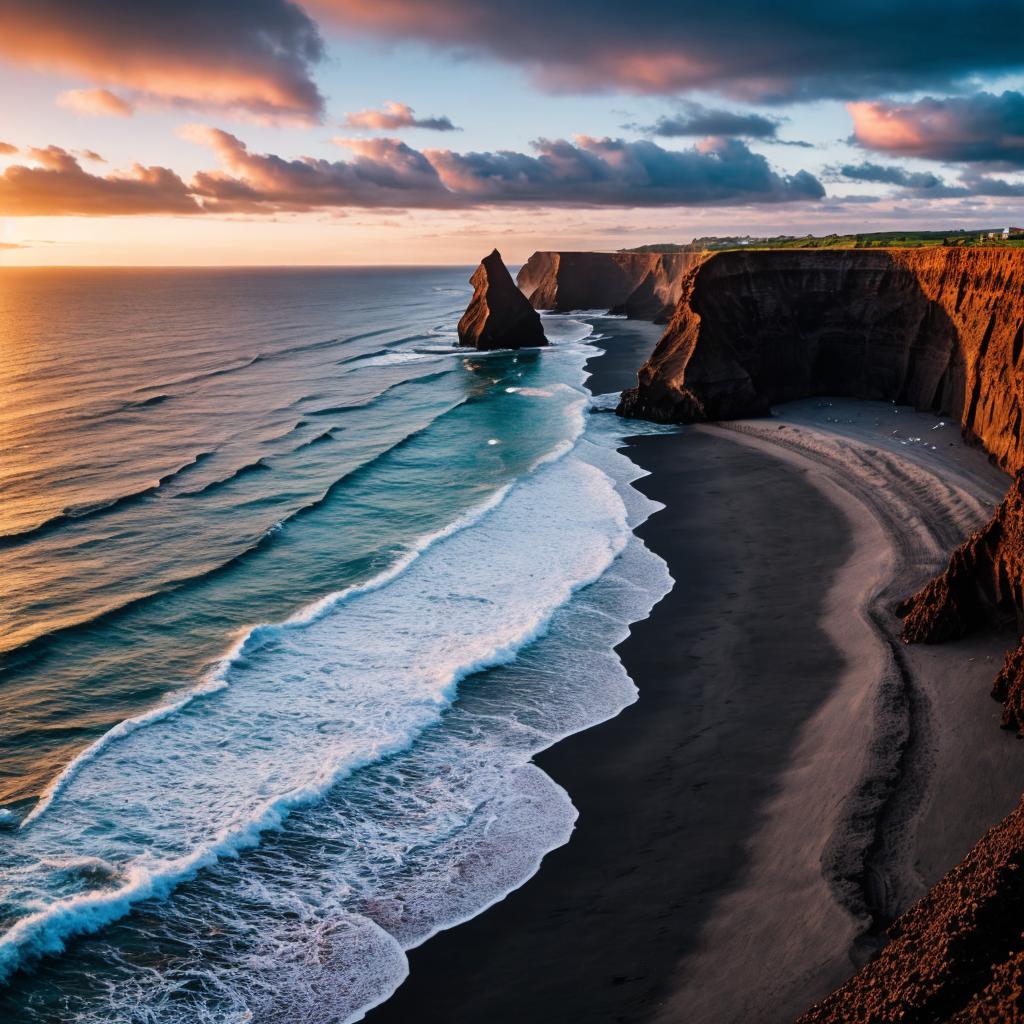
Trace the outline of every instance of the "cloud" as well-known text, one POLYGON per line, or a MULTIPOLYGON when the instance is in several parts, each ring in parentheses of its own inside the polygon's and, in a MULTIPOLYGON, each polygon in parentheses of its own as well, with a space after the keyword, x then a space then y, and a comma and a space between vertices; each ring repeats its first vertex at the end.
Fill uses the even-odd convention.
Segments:
POLYGON ((628 142, 618 139, 577 136, 575 141, 540 139, 535 145, 537 155, 505 151, 461 154, 448 150, 427 150, 425 154, 450 190, 482 202, 532 202, 562 205, 627 206, 682 205, 747 202, 767 203, 819 199, 825 194, 820 182, 806 171, 784 176, 772 170, 766 159, 736 139, 711 139, 685 150, 667 150, 650 141, 628 142))
POLYGON ((19 152, 18 147, 5 142, 0 142, 0 156, 12 155, 19 152))
POLYGON ((62 92, 57 99, 58 105, 89 116, 109 116, 125 117, 133 115, 134 109, 130 103, 106 89, 78 89, 62 92))
POLYGON ((895 155, 958 163, 982 163, 1007 168, 1024 168, 1024 93, 1006 91, 1001 94, 980 92, 973 95, 941 98, 926 97, 909 103, 875 102, 856 102, 848 105, 854 122, 854 141, 862 147, 895 155))
POLYGON ((701 104, 692 102, 683 104, 680 113, 660 116, 654 123, 646 126, 632 125, 626 126, 652 135, 664 137, 687 137, 724 136, 767 139, 774 139, 780 123, 778 119, 755 113, 739 113, 728 110, 709 108, 701 104))
POLYGON ((146 0, 145 4, 130 0, 33 0, 0 0, 0 57, 14 64, 80 77, 103 86, 119 86, 136 97, 179 105, 230 110, 268 117, 319 118, 324 102, 311 77, 311 69, 324 55, 319 29, 304 10, 290 0, 146 0))
POLYGON ((74 156, 60 147, 50 146, 40 149, 28 149, 25 155, 39 166, 14 165, 0 174, 0 216, 90 216, 197 213, 201 210, 185 183, 173 172, 165 168, 134 165, 129 172, 102 177, 90 174, 83 170, 74 156))
POLYGON ((782 0, 767 6, 760 0, 725 0, 712 4, 656 0, 625 5, 618 0, 520 0, 516 4, 455 0, 309 0, 309 7, 343 27, 388 39, 414 39, 448 50, 495 58, 524 67, 549 88, 588 91, 622 88, 644 93, 672 95, 688 89, 711 89, 742 98, 774 101, 828 97, 853 99, 924 88, 945 88, 978 73, 1003 73, 1024 67, 1024 7, 1016 0, 901 0, 897 2, 842 0, 823 5, 800 0, 782 0))
POLYGON ((895 165, 882 165, 866 161, 858 164, 847 164, 834 169, 835 177, 855 181, 888 184, 927 191, 927 190, 945 188, 946 184, 944 180, 931 172, 913 172, 895 165))
POLYGON ((950 185, 942 178, 930 172, 914 172, 898 166, 863 162, 829 169, 828 176, 833 180, 846 180, 894 185, 920 198, 1013 197, 1024 197, 1024 184, 969 171, 960 176, 958 185, 950 185))
POLYGON ((409 105, 397 102, 387 102, 382 110, 367 110, 347 113, 343 126, 352 129, 380 130, 391 131, 407 128, 416 128, 439 131, 460 131, 447 116, 435 117, 417 118, 409 105))
POLYGON ((192 184, 207 208, 227 212, 294 211, 346 206, 441 209, 501 204, 575 206, 654 206, 728 203, 769 203, 816 200, 825 194, 819 180, 805 171, 783 176, 772 170, 766 159, 737 140, 710 140, 684 151, 667 150, 652 142, 579 136, 575 141, 538 139, 534 154, 509 151, 460 153, 445 149, 416 150, 394 138, 336 140, 354 152, 353 160, 331 161, 308 157, 295 160, 251 153, 242 141, 225 131, 193 125, 185 133, 188 138, 213 147, 225 171, 199 173, 192 184))
POLYGON ((74 216, 168 214, 272 215, 279 213, 322 211, 333 214, 350 209, 473 209, 497 206, 573 208, 687 206, 725 204, 771 204, 820 200, 825 192, 819 180, 805 171, 783 176, 739 140, 711 139, 684 150, 667 150, 653 142, 579 136, 574 140, 537 140, 531 153, 508 151, 459 153, 444 148, 420 151, 395 138, 360 138, 335 140, 348 149, 350 158, 335 160, 253 153, 236 135, 208 126, 190 125, 180 131, 185 138, 212 149, 220 168, 200 171, 187 183, 168 168, 133 165, 128 171, 97 175, 84 171, 76 155, 58 146, 24 149, 22 162, 0 173, 0 216, 74 216))
POLYGON ((348 140, 356 158, 348 161, 331 161, 309 157, 289 160, 275 155, 252 154, 242 140, 222 130, 193 125, 182 131, 189 140, 211 146, 226 171, 199 172, 192 183, 207 209, 223 212, 252 212, 299 211, 343 207, 444 207, 456 205, 458 200, 447 191, 426 156, 396 139, 348 140))

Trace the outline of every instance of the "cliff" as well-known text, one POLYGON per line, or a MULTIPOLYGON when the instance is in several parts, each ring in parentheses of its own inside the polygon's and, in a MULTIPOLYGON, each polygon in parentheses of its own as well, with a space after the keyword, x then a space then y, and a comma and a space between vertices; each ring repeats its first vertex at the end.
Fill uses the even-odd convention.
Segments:
MULTIPOLYGON (((1024 373, 1024 250, 938 249, 729 252, 710 255, 683 275, 678 306, 661 341, 638 374, 638 386, 623 394, 619 412, 671 423, 765 415, 774 403, 816 395, 839 395, 897 401, 957 419, 967 440, 980 444, 1000 466, 1018 475, 990 522, 954 552, 945 571, 899 607, 905 641, 937 643, 993 626, 1024 623, 1024 373)), ((1024 803, 978 843, 965 860, 892 926, 888 946, 852 979, 802 1017, 800 1024, 1024 1021, 1024 803)), ((992 692, 1004 705, 1003 724, 1024 733, 1024 640, 1008 653, 992 692)))
POLYGON ((1024 250, 930 248, 910 250, 802 250, 725 252, 708 255, 688 270, 680 284, 680 300, 664 336, 638 375, 638 387, 623 394, 620 414, 666 422, 688 422, 762 415, 775 403, 821 394, 892 400, 957 417, 968 439, 979 441, 1003 467, 1014 471, 1024 466, 1021 426, 1024 384, 1019 372, 1024 340, 1024 250))
POLYGON ((704 257, 698 253, 629 253, 537 252, 532 255, 517 276, 518 285, 535 308, 564 312, 581 309, 610 310, 633 318, 666 323, 679 302, 681 284, 689 270, 704 257))
MULTIPOLYGON (((903 638, 908 642, 937 643, 962 637, 978 629, 1001 623, 1020 625, 1024 620, 1024 474, 1019 474, 988 524, 973 534, 951 557, 947 569, 896 610, 904 617, 903 638)), ((1002 725, 1024 733, 1024 644, 1023 640, 1018 647, 1009 651, 1001 671, 994 683, 992 696, 1004 704, 1002 725)))
POLYGON ((480 264, 469 280, 474 287, 474 294, 458 325, 459 344, 485 350, 545 346, 547 342, 539 315, 515 284, 498 251, 494 249, 480 264))
POLYGON ((877 1024, 1007 1024, 1024 1021, 1024 801, 1006 819, 988 833, 956 867, 890 928, 891 942, 852 979, 802 1016, 797 1024, 849 1024, 856 1021, 877 1024))

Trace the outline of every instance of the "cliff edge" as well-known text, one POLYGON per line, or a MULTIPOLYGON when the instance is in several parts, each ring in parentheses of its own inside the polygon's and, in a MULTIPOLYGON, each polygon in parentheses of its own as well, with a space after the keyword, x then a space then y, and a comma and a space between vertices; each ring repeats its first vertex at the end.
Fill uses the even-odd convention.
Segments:
POLYGON ((494 249, 480 264, 469 280, 474 287, 474 294, 458 325, 459 344, 480 350, 509 349, 544 346, 547 342, 539 315, 515 284, 498 251, 494 249))
POLYGON ((797 1024, 849 1024, 854 1021, 875 1024, 1013 1024, 1024 1019, 1024 801, 1006 819, 987 833, 965 858, 889 929, 890 941, 878 956, 846 983, 803 1015, 797 1024))
POLYGON ((765 415, 772 404, 820 394, 890 400, 957 417, 967 438, 980 442, 1004 468, 1014 471, 1024 467, 1021 421, 1024 404, 1024 380, 1019 373, 1024 342, 1024 250, 932 248, 907 250, 802 250, 723 252, 709 255, 685 274, 676 311, 657 348, 638 373, 638 386, 623 394, 620 414, 666 422, 689 422, 765 415))

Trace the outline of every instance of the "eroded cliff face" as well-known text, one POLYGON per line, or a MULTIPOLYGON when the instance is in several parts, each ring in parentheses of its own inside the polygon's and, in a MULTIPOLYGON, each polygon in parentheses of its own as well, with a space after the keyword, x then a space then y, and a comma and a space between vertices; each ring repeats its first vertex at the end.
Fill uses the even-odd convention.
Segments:
POLYGON ((891 941, 870 964, 802 1017, 797 1024, 849 1024, 854 1021, 875 1024, 971 1024, 1024 1022, 1024 801, 1006 819, 988 833, 957 866, 889 929, 891 941))
MULTIPOLYGON (((903 637, 906 642, 938 643, 959 638, 977 630, 1002 623, 1020 625, 1024 622, 1024 476, 1024 472, 1017 476, 990 522, 973 534, 951 557, 947 569, 896 610, 904 618, 903 637)), ((1002 669, 994 682, 992 696, 1003 704, 1003 726, 1024 733, 1024 646, 1024 641, 1008 652, 1002 669)))
POLYGON ((623 394, 620 414, 666 422, 689 422, 763 415, 773 403, 821 394, 892 400, 958 417, 966 436, 981 443, 1003 467, 1016 471, 1024 465, 1021 424, 1024 395, 1020 370, 1024 335, 1024 250, 934 248, 911 250, 878 250, 722 252, 706 257, 683 276, 677 308, 662 340, 638 374, 638 387, 623 394))
POLYGON ((539 315, 516 285, 502 260, 496 248, 480 264, 469 280, 474 287, 474 294, 458 325, 459 344, 483 350, 545 346, 547 342, 539 315))
MULTIPOLYGON (((906 642, 942 642, 993 626, 1024 623, 1024 371, 1024 250, 925 249, 903 250, 740 252, 714 254, 685 274, 676 311, 655 352, 639 371, 637 388, 623 394, 620 413, 673 423, 764 415, 773 403, 823 394, 897 401, 959 419, 965 437, 983 446, 995 461, 1018 476, 990 522, 954 552, 945 571, 900 607, 906 642)), ((803 1016, 799 1024, 979 1022, 1024 1021, 1024 802, 974 847, 971 854, 889 929, 890 943, 849 982, 803 1016)), ((1024 640, 1010 650, 992 692, 1004 704, 1003 725, 1024 733, 1024 640)))
POLYGON ((535 308, 556 310, 562 312, 580 309, 607 309, 638 319, 666 323, 678 304, 682 282, 690 269, 704 258, 700 253, 631 253, 537 252, 532 255, 517 276, 518 285, 535 308))

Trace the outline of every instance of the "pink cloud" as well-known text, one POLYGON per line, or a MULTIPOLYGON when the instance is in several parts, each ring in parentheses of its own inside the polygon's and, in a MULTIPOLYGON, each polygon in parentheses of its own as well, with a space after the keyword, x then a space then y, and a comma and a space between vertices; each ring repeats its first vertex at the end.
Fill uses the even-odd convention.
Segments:
POLYGON ((93 216, 198 213, 200 208, 182 179, 167 168, 134 165, 128 172, 99 176, 84 171, 74 156, 59 146, 27 149, 26 156, 39 166, 14 165, 0 174, 0 216, 93 216))
MULTIPOLYGON (((10 63, 82 78, 101 87, 114 86, 147 101, 204 108, 218 108, 271 118, 319 119, 324 102, 311 77, 311 69, 325 55, 317 24, 292 0, 253 0, 244 4, 223 0, 108 0, 100 5, 75 0, 0 0, 0 58, 10 63)), ((100 112, 101 98, 83 98, 91 113, 100 112)), ((105 114, 114 112, 109 102, 105 114)))
POLYGON ((134 109, 132 105, 117 95, 106 89, 77 89, 63 92, 57 98, 58 105, 89 116, 109 116, 126 117, 133 115, 134 109))
POLYGON ((407 128, 416 128, 439 131, 455 131, 459 130, 447 116, 435 117, 417 118, 412 107, 407 104, 392 101, 385 104, 382 110, 367 110, 348 113, 343 124, 346 128, 361 130, 379 130, 392 131, 407 128))

